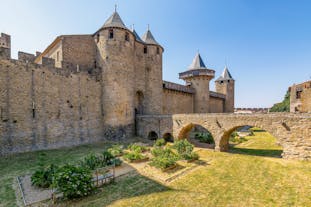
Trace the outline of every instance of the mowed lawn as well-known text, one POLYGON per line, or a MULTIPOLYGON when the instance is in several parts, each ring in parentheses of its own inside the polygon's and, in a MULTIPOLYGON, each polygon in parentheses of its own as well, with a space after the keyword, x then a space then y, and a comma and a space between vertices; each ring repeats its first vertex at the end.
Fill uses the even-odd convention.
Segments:
MULTIPOLYGON (((198 167, 170 183, 161 183, 156 180, 134 173, 120 179, 114 184, 107 185, 96 194, 79 200, 61 203, 57 206, 179 206, 248 206, 311 206, 311 162, 285 160, 269 156, 278 156, 280 152, 280 147, 276 145, 273 137, 264 135, 266 132, 257 131, 254 136, 247 137, 248 141, 235 146, 229 154, 202 149, 198 152, 206 164, 198 167)), ((13 179, 18 175, 35 170, 39 152, 20 155, 6 159, 1 158, 0 165, 0 206, 16 206, 13 179)), ((68 149, 45 151, 46 163, 57 163, 74 162, 91 151, 102 151, 104 144, 95 146, 89 145, 68 149)))

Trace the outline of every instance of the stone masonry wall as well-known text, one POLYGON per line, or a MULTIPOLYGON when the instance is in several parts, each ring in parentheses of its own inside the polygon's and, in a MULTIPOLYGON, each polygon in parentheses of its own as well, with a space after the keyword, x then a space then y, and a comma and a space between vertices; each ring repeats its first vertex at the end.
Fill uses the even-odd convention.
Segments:
POLYGON ((103 124, 100 106, 101 106, 100 92, 101 88, 100 82, 95 80, 95 78, 85 73, 80 73, 64 75, 58 74, 59 69, 53 69, 35 64, 12 60, 0 60, 0 154, 6 154, 43 149, 56 148, 64 146, 69 146, 98 141, 103 138, 103 124))
POLYGON ((209 100, 210 102, 210 111, 208 112, 213 113, 223 113, 224 111, 224 99, 212 97, 211 96, 209 100))
POLYGON ((172 134, 176 140, 177 139, 186 138, 191 129, 196 125, 200 125, 212 133, 215 141, 215 150, 220 151, 226 151, 228 150, 230 134, 239 127, 247 125, 259 127, 267 131, 272 134, 283 148, 283 152, 282 157, 288 159, 292 159, 311 160, 311 114, 301 114, 279 113, 271 113, 267 114, 181 114, 157 116, 151 116, 143 115, 137 117, 137 135, 147 138, 149 132, 154 131, 161 135, 168 132, 172 134))
POLYGON ((163 94, 162 109, 162 113, 165 114, 188 113, 193 113, 193 94, 182 92, 167 89, 163 89, 163 94))
POLYGON ((306 89, 302 92, 301 97, 301 112, 310 112, 311 114, 311 88, 307 88, 309 89, 306 89))

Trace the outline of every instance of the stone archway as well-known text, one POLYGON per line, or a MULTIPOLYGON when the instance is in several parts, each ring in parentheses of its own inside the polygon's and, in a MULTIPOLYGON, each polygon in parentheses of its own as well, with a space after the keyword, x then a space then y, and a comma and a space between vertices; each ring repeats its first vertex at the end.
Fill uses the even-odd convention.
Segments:
POLYGON ((167 132, 168 133, 166 133, 162 136, 165 141, 168 142, 174 142, 174 138, 172 134, 167 132))
POLYGON ((267 130, 261 127, 247 125, 243 126, 235 126, 223 133, 219 142, 220 151, 228 151, 234 153, 252 155, 270 157, 281 157, 282 151, 283 153, 283 148, 278 138, 274 136, 267 130), (234 132, 234 136, 231 136, 234 132))
POLYGON ((148 134, 148 139, 150 140, 154 140, 158 139, 158 134, 154 131, 150 131, 148 134))
POLYGON ((215 147, 215 141, 213 136, 211 132, 205 127, 199 124, 190 123, 182 128, 179 133, 178 135, 178 139, 186 139, 197 147, 214 149, 215 147), (209 134, 209 137, 205 137, 207 133, 208 136, 209 134))

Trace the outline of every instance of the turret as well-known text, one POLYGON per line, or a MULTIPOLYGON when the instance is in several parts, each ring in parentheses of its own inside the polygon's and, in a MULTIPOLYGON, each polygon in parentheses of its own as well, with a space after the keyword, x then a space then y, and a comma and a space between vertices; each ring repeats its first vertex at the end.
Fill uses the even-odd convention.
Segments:
POLYGON ((134 44, 135 38, 133 34, 124 24, 118 13, 115 11, 107 20, 104 24, 94 35, 94 40, 97 47, 97 52, 96 65, 101 68, 102 74, 102 95, 101 106, 103 115, 104 125, 112 127, 112 129, 117 129, 123 131, 128 129, 134 131, 134 91, 133 87, 134 83, 134 44), (126 128, 120 129, 121 126, 126 128))
POLYGON ((145 92, 144 96, 145 102, 145 107, 144 114, 162 114, 162 95, 163 91, 162 84, 163 86, 162 71, 162 54, 164 50, 161 45, 157 42, 148 27, 147 31, 145 33, 142 37, 142 41, 144 42, 144 47, 142 51, 142 56, 144 57, 145 69, 145 92))
POLYGON ((229 71, 227 67, 226 66, 223 72, 219 78, 215 81, 216 91, 217 92, 226 95, 226 98, 224 108, 224 112, 229 113, 233 113, 234 111, 234 93, 235 81, 229 71))
POLYGON ((187 71, 185 72, 179 73, 179 78, 185 80, 188 86, 189 85, 193 88, 195 89, 194 100, 194 112, 197 113, 208 113, 209 111, 209 100, 210 96, 209 91, 209 83, 212 78, 214 78, 215 72, 215 71, 206 67, 199 53, 197 53, 187 71))
POLYGON ((1 58, 6 59, 10 59, 11 57, 11 39, 10 35, 9 35, 2 33, 1 32, 0 41, 0 60, 1 58))

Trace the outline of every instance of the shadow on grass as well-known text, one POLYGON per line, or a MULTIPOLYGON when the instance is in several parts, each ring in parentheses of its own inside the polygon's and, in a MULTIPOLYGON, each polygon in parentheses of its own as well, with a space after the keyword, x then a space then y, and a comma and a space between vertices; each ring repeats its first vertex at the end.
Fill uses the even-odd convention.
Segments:
POLYGON ((274 157, 282 158, 281 157, 281 153, 282 155, 283 150, 278 150, 260 149, 255 149, 241 148, 237 148, 231 147, 229 150, 230 153, 241 154, 243 154, 255 156, 274 157))
MULTIPOLYGON (((118 178, 116 182, 106 185, 100 188, 92 195, 80 199, 68 201, 61 201, 57 203, 57 206, 101 206, 107 206, 117 201, 124 199, 156 193, 174 190, 162 184, 140 174, 133 172, 129 174, 118 178)), ((135 204, 133 203, 129 203, 128 206, 135 204)))

